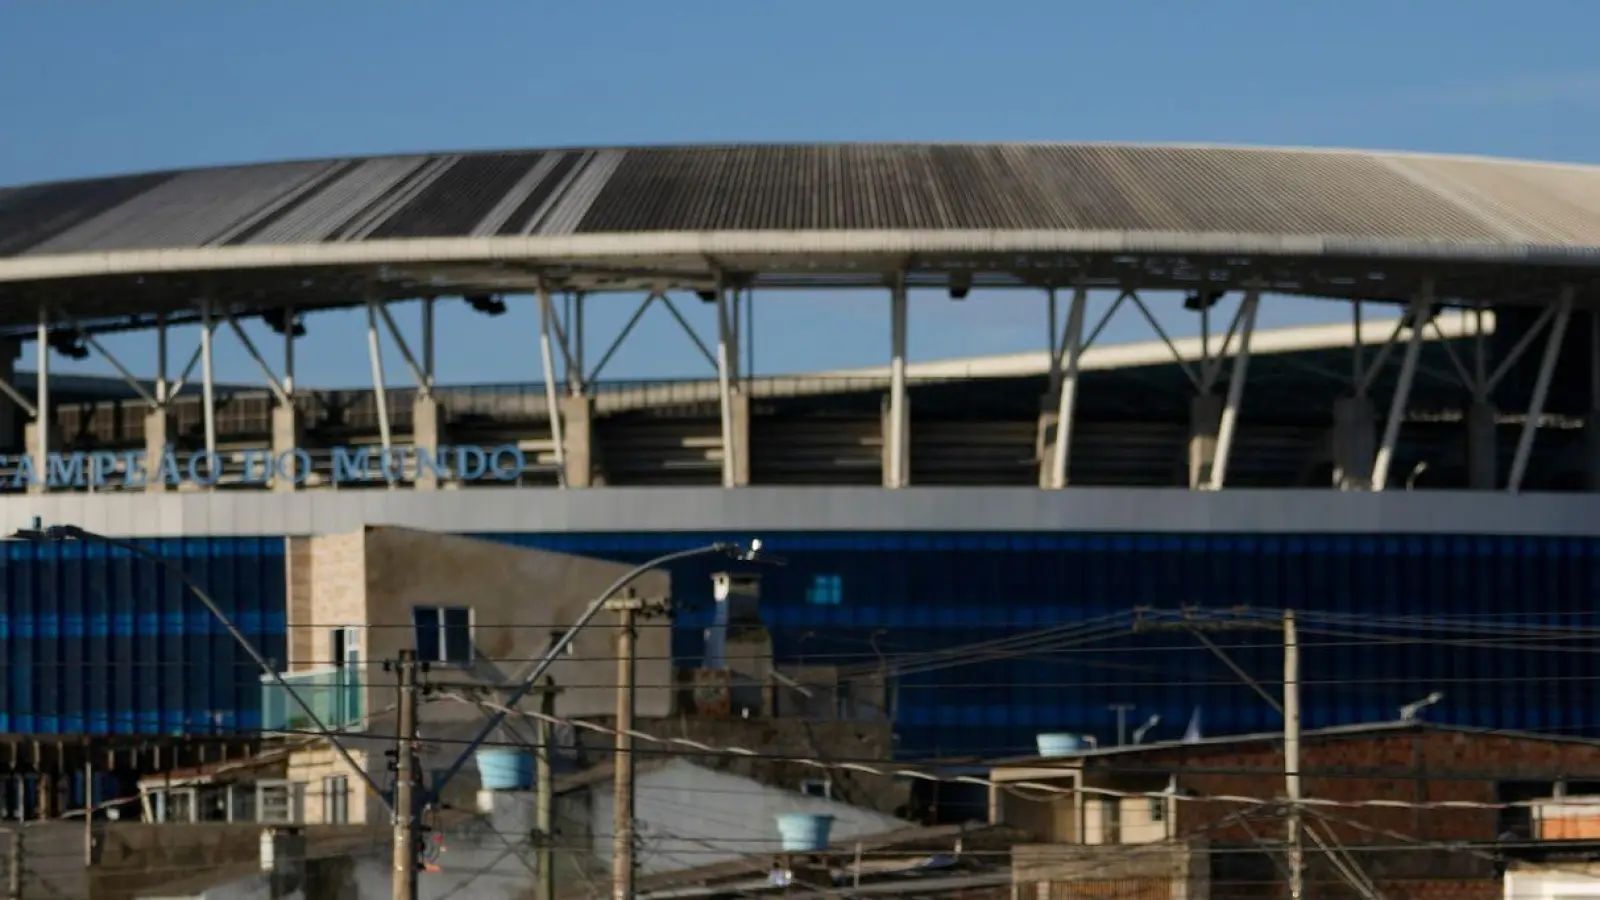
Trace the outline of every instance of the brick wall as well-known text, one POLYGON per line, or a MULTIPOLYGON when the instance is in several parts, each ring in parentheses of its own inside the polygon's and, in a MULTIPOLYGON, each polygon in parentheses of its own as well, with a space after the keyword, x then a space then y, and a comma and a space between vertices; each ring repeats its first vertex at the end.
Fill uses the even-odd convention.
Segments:
MULTIPOLYGON (((1379 798, 1422 803, 1447 801, 1497 802, 1499 781, 1600 780, 1600 746, 1580 742, 1424 728, 1308 740, 1301 750, 1304 797, 1358 803, 1379 798)), ((1491 842, 1498 837, 1500 813, 1496 810, 1395 808, 1365 806, 1307 810, 1306 825, 1325 828, 1385 890, 1385 897, 1408 898, 1497 896, 1498 882, 1492 861, 1480 854, 1420 848, 1413 852, 1395 852, 1394 845, 1412 842, 1491 842)), ((1281 740, 1249 744, 1195 745, 1101 760, 1097 765, 1132 772, 1175 769, 1180 789, 1196 797, 1231 795, 1264 798, 1266 806, 1193 800, 1177 803, 1177 833, 1181 836, 1205 835, 1215 845, 1258 847, 1257 839, 1279 841, 1285 831, 1281 811, 1270 802, 1284 793, 1281 740)), ((1276 886, 1261 894, 1247 889, 1246 882, 1282 882, 1271 870, 1241 857, 1215 866, 1216 887, 1237 881, 1239 896, 1278 896, 1276 886)), ((1329 885, 1330 896, 1340 896, 1337 873, 1320 860, 1315 843, 1307 839, 1309 879, 1329 885)))

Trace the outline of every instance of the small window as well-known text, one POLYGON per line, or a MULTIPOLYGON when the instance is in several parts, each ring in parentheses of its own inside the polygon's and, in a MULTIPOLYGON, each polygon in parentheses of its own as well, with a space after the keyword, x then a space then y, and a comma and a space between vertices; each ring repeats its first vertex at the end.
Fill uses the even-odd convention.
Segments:
POLYGON ((299 822, 301 818, 300 804, 301 784, 273 781, 257 783, 256 801, 257 819, 260 823, 277 824, 290 824, 299 822))
MULTIPOLYGON (((546 655, 554 650, 556 646, 568 633, 568 629, 554 629, 549 632, 549 641, 546 648, 546 655)), ((573 643, 568 643, 562 652, 562 655, 570 657, 574 655, 575 649, 573 643)))
POLYGON ((349 785, 346 776, 330 776, 323 779, 323 823, 328 824, 348 824, 349 785))
POLYGON ((803 795, 827 799, 831 799, 831 779, 807 779, 800 784, 803 795))
POLYGON ((1159 823, 1165 821, 1165 800, 1161 798, 1149 798, 1149 821, 1152 823, 1159 823))
POLYGON ((417 657, 419 661, 455 665, 471 665, 474 660, 471 610, 467 607, 442 607, 420 606, 413 609, 417 657))
POLYGON ((812 583, 807 592, 806 600, 809 605, 838 605, 842 603, 842 577, 835 574, 814 576, 812 583))

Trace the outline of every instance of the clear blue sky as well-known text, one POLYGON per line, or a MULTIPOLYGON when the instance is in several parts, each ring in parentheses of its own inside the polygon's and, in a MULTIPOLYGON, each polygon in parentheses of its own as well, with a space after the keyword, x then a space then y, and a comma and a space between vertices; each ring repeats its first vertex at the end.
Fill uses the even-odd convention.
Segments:
MULTIPOLYGON (((537 2, 533 0, 310 0, 98 3, 87 0, 0 0, 0 184, 155 168, 341 154, 550 145, 733 141, 930 140, 1114 140, 1346 146, 1505 155, 1594 162, 1600 153, 1600 66, 1592 49, 1600 11, 1594 0, 1340 0, 1122 0, 1118 2, 893 0, 537 2)), ((876 363, 887 353, 886 299, 868 294, 819 298, 785 295, 769 297, 758 312, 758 369, 772 371, 876 363)), ((1041 300, 977 295, 963 305, 932 296, 913 299, 912 355, 921 359, 1041 347, 1044 341, 1041 300)), ((531 309, 522 304, 500 321, 453 314, 441 321, 440 378, 449 381, 538 380, 531 309)), ((358 318, 318 320, 300 349, 302 383, 355 384, 367 377, 358 318)), ((611 374, 636 377, 698 373, 696 357, 665 314, 652 313, 611 374)), ((1265 308, 1263 325, 1325 320, 1338 312, 1328 306, 1282 301, 1265 308)), ((251 378, 254 364, 226 337, 219 376, 251 378)), ((141 370, 153 366, 152 340, 114 344, 141 370)), ((1113 339, 1143 339, 1146 328, 1129 316, 1107 333, 1113 339)), ((620 298, 592 318, 617 323, 631 311, 620 298)), ((1163 313, 1176 331, 1193 331, 1192 319, 1163 313)))

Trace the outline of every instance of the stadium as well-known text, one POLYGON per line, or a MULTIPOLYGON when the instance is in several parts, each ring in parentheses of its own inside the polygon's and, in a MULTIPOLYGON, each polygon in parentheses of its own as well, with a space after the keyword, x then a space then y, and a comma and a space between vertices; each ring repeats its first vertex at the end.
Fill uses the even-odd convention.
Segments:
MULTIPOLYGON (((1248 683, 1281 678, 1279 637, 1249 628, 1260 612, 1292 607, 1303 615, 1307 727, 1372 722, 1437 689, 1431 719, 1467 725, 1600 735, 1600 706, 1586 686, 1600 667, 1581 644, 1600 577, 1600 167, 1487 159, 1299 149, 1031 144, 597 148, 335 159, 164 172, 0 189, 0 448, 0 525, 11 531, 50 522, 138 540, 200 580, 271 658, 282 657, 287 625, 287 538, 393 524, 636 563, 720 538, 760 537, 789 563, 763 576, 762 610, 782 661, 826 660, 893 672, 899 752, 908 757, 1018 754, 1043 730, 1117 737, 1119 705, 1173 735, 1198 719, 1209 734, 1271 730, 1278 719, 1248 683), (752 324, 763 308, 839 290, 879 306, 893 336, 878 368, 758 375, 752 324), (1037 352, 910 363, 912 306, 999 298, 1037 308, 1037 352), (434 318, 534 311, 526 345, 545 375, 535 384, 451 385, 435 379, 434 318), (336 309, 365 311, 374 382, 360 389, 318 389, 295 380, 295 338, 336 309), (603 376, 645 313, 681 321, 706 362, 704 378, 624 383, 603 376), (1327 301, 1342 323, 1293 329, 1257 328, 1258 309, 1290 296, 1327 301), (158 345, 159 372, 136 372, 105 351, 103 336, 127 331, 158 345), (217 353, 247 353, 263 373, 260 384, 217 384, 217 353), (120 378, 52 375, 51 357, 103 356, 120 378), (586 331, 584 311, 618 303, 636 312, 619 334, 586 331), (1147 322, 1148 341, 1111 345, 1100 333, 1110 319, 1147 322), (1192 336, 1174 337, 1159 322, 1172 309, 1193 317, 1192 336), (168 330, 199 325, 199 345, 168 346, 168 330), (716 328, 696 333, 683 312, 711 309, 716 328), (406 370, 384 372, 379 346, 398 348, 406 370), (36 371, 15 371, 18 349, 38 346, 36 371), (260 321, 277 340, 252 340, 240 324, 260 321), (1149 628, 1198 621, 1241 628, 1149 628)), ((233 734, 262 728, 262 690, 253 665, 154 562, 91 543, 10 543, 0 573, 0 731, 50 741, 77 735, 233 734)), ((690 602, 674 622, 674 659, 687 666, 704 654, 705 610, 690 602)), ((675 595, 710 594, 714 559, 672 565, 675 595)))

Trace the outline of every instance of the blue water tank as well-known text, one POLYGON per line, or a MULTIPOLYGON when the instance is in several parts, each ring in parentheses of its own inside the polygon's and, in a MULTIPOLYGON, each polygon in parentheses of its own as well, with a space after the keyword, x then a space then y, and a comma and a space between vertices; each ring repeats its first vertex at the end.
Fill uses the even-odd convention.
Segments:
POLYGON ((475 752, 475 759, 479 770, 482 789, 489 790, 529 790, 532 784, 534 771, 534 761, 531 751, 503 747, 481 749, 475 752))
POLYGON ((781 849, 785 852, 818 852, 827 849, 832 825, 835 817, 830 815, 794 813, 777 815, 776 820, 781 840, 781 849))
POLYGON ((1045 757, 1067 756, 1081 752, 1085 746, 1085 741, 1078 734, 1052 733, 1041 733, 1036 736, 1038 755, 1045 757))

